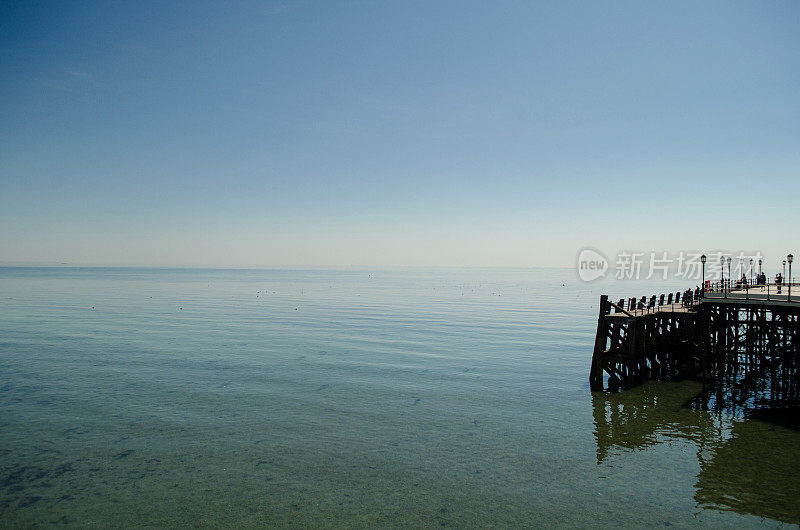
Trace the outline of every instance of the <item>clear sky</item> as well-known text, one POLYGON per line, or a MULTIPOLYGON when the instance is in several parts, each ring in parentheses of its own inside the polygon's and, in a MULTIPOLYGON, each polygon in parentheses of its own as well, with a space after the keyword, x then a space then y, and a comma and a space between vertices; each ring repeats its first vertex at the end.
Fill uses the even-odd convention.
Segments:
POLYGON ((589 2, 409 2, 33 2, 0 2, 0 263, 60 263, 100 265, 287 267, 343 267, 407 265, 572 266, 578 249, 589 245, 612 255, 619 249, 679 251, 697 249, 759 250, 773 260, 800 247, 800 1, 589 2))

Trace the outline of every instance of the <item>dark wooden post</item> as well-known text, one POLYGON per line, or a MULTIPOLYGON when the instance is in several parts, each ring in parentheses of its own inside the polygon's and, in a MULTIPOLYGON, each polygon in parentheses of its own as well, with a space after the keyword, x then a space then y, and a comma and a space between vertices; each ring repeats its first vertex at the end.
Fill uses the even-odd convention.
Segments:
POLYGON ((603 389, 603 380, 604 356, 608 335, 608 315, 610 311, 610 306, 607 295, 602 295, 600 301, 598 325, 590 373, 590 388, 594 391, 603 389))

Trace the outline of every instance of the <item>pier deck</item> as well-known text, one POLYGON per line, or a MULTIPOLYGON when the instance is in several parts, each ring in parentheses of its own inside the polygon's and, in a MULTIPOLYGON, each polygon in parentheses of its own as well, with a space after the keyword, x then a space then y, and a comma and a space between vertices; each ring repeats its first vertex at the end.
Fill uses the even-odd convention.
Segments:
POLYGON ((759 288, 705 292, 699 290, 673 294, 620 300, 615 303, 602 296, 590 376, 590 383, 593 390, 626 388, 651 379, 695 378, 710 383, 718 389, 725 388, 728 396, 718 393, 717 402, 729 398, 739 401, 754 398, 800 402, 800 286, 792 285, 791 298, 786 285, 782 285, 780 294, 773 285, 759 288))

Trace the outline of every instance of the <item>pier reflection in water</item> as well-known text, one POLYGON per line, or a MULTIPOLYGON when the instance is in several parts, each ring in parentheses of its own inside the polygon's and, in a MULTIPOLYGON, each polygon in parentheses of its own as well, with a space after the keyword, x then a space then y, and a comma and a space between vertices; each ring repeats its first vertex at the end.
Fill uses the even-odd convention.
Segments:
POLYGON ((688 406, 702 389, 701 384, 692 382, 670 383, 647 383, 620 393, 593 393, 592 397, 598 465, 612 465, 626 458, 626 453, 652 450, 664 444, 683 443, 693 447, 699 470, 694 487, 694 498, 698 508, 731 511, 793 524, 800 524, 800 430, 794 425, 781 424, 775 421, 788 418, 784 412, 761 412, 758 417, 770 420, 734 416, 723 412, 709 412, 688 406))

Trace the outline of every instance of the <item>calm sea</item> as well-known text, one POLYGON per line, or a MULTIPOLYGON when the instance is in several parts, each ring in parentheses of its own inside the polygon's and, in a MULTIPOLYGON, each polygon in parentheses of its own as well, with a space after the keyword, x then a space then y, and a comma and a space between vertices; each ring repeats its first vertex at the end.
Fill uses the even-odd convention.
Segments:
POLYGON ((693 382, 648 384, 620 394, 591 394, 587 381, 600 293, 619 297, 656 294, 653 284, 580 284, 572 270, 536 269, 285 271, 34 268, 0 268, 0 526, 19 527, 70 525, 84 527, 290 527, 558 527, 773 526, 800 521, 800 432, 779 425, 695 410, 684 405, 700 388, 693 382))

